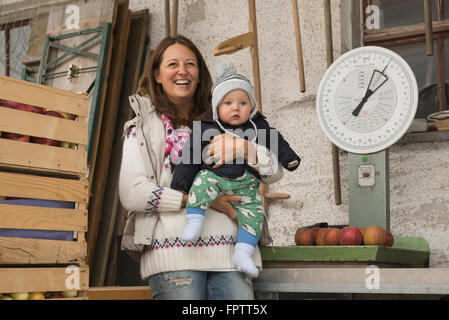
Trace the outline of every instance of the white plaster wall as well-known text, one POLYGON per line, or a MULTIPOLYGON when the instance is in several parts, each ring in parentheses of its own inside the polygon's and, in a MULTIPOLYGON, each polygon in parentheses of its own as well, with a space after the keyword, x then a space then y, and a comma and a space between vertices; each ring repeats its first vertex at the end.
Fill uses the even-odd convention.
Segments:
MULTIPOLYGON (((315 111, 315 95, 320 80, 326 69, 326 55, 322 1, 310 0, 298 1, 300 13, 307 91, 300 94, 294 28, 291 1, 258 0, 256 4, 259 44, 263 111, 273 126, 278 128, 303 160, 299 169, 292 173, 285 171, 283 180, 269 187, 271 192, 283 192, 291 194, 291 199, 270 202, 269 211, 269 224, 276 245, 293 245, 296 227, 322 222, 333 224, 348 224, 347 156, 342 152, 340 164, 341 170, 342 204, 338 207, 334 202, 331 146, 319 127, 315 111)), ((434 267, 449 267, 449 167, 449 142, 396 145, 390 149, 391 205, 391 231, 398 236, 421 236, 427 240, 431 248, 430 264, 434 267)), ((239 0, 179 0, 179 13, 178 32, 191 38, 200 48, 212 72, 218 60, 227 59, 234 61, 240 73, 252 78, 252 70, 249 48, 232 55, 213 57, 213 50, 220 42, 248 31, 248 14, 247 1, 239 0)), ((153 49, 165 35, 164 0, 130 0, 131 10, 150 9, 150 45, 153 49)), ((334 57, 341 55, 340 0, 332 0, 334 40, 334 57)))

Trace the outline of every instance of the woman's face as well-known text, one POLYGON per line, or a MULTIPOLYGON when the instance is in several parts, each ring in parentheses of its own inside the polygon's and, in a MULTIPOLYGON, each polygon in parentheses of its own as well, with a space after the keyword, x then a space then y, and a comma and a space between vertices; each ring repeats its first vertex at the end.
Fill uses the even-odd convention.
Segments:
POLYGON ((193 105, 193 98, 198 83, 199 71, 197 59, 193 51, 184 45, 176 43, 168 47, 163 54, 159 70, 156 70, 154 75, 156 82, 162 85, 164 91, 172 102, 177 106, 184 108, 191 108, 193 105))

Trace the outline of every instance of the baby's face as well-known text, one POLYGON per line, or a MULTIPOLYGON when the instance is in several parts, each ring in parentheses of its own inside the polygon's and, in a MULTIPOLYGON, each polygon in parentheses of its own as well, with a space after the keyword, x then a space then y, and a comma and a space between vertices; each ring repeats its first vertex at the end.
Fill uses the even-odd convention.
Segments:
POLYGON ((239 89, 230 92, 224 97, 222 101, 219 105, 217 110, 220 121, 233 125, 239 125, 245 123, 249 119, 251 112, 251 103, 249 98, 246 92, 239 89))

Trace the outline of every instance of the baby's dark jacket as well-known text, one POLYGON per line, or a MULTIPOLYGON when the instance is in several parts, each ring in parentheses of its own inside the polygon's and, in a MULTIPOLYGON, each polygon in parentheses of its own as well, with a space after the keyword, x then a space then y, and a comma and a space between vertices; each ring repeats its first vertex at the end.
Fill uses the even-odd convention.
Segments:
MULTIPOLYGON (((242 159, 236 159, 231 163, 226 163, 217 168, 213 168, 214 164, 207 164, 202 161, 202 155, 213 136, 225 133, 215 121, 198 121, 201 125, 200 131, 194 125, 194 129, 184 147, 179 162, 174 169, 171 185, 172 189, 188 192, 197 173, 204 169, 209 170, 220 176, 228 178, 236 178, 242 176, 246 169, 257 178, 260 179, 259 173, 250 166, 242 159), (199 154, 198 147, 194 148, 201 141, 201 147, 199 154), (203 136, 205 141, 201 140, 203 136)), ((299 165, 301 159, 289 145, 288 143, 278 131, 270 126, 263 115, 257 112, 252 119, 258 130, 258 137, 255 142, 264 146, 274 153, 283 167, 290 171, 295 170, 299 165), (270 134, 270 129, 277 134, 277 138, 278 148, 271 149, 270 134), (297 165, 288 169, 288 162, 298 161, 297 165), (265 137, 266 141, 262 141, 265 137)), ((254 136, 254 128, 250 121, 241 125, 237 126, 222 123, 223 127, 250 141, 254 136)))

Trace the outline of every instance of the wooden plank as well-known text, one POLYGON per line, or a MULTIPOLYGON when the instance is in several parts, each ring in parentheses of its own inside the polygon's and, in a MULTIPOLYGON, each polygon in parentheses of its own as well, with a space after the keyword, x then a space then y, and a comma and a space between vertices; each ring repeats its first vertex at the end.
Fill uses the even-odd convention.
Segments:
POLYGON ((30 198, 37 199, 55 200, 75 202, 88 202, 88 184, 85 179, 78 180, 44 177, 24 174, 0 172, 0 195, 8 197, 30 198))
MULTIPOLYGON (((68 290, 66 283, 74 273, 70 273, 70 270, 65 267, 51 267, 47 268, 0 268, 0 292, 4 293, 21 292, 51 292, 68 290)), ((79 290, 87 290, 89 287, 89 269, 85 266, 79 266, 79 290)))
POLYGON ((3 76, 0 76, 0 99, 3 99, 46 108, 86 117, 88 114, 88 98, 86 94, 80 94, 59 89, 30 82, 3 76))
POLYGON ((6 237, 0 237, 0 264, 6 264, 10 265, 15 264, 60 264, 81 263, 85 263, 87 246, 85 242, 73 241, 52 240, 6 237))
POLYGON ((0 130, 4 132, 10 132, 19 134, 52 139, 60 141, 72 142, 78 144, 87 145, 87 123, 83 122, 59 118, 47 115, 40 114, 7 108, 0 107, 0 130))
POLYGON ((78 150, 38 144, 0 138, 0 166, 11 166, 16 168, 29 169, 33 169, 58 173, 74 174, 84 176, 87 171, 87 153, 84 149, 78 150))
POLYGON ((7 228, 28 229, 43 230, 52 230, 75 231, 87 231, 87 210, 75 209, 53 208, 29 206, 20 205, 0 204, 0 228, 7 228))
POLYGON ((111 153, 111 157, 103 202, 102 215, 102 220, 98 232, 95 251, 94 266, 92 274, 92 280, 94 285, 110 285, 115 283, 108 284, 105 278, 106 272, 109 274, 113 273, 114 265, 117 262, 111 256, 116 248, 111 246, 114 236, 119 205, 118 184, 123 143, 122 136, 122 130, 124 123, 130 119, 131 110, 128 97, 136 92, 140 73, 149 17, 148 9, 136 12, 132 12, 131 24, 127 48, 126 59, 127 72, 125 72, 126 77, 123 81, 123 87, 120 101, 111 153))
POLYGON ((87 295, 89 300, 152 300, 152 293, 149 287, 145 286, 130 286, 128 287, 90 287, 87 291, 87 295))
POLYGON ((328 292, 337 293, 368 293, 372 294, 379 293, 408 294, 449 294, 449 268, 380 268, 376 269, 358 268, 330 268, 296 269, 288 269, 268 268, 263 270, 258 277, 253 280, 253 287, 256 292, 317 292, 324 293, 328 292), (373 278, 378 282, 373 284, 373 278))
POLYGON ((117 17, 113 31, 113 42, 111 62, 111 68, 108 80, 107 92, 106 96, 104 113, 102 117, 101 130, 98 130, 98 148, 94 164, 95 166, 90 178, 92 199, 89 203, 89 230, 87 242, 88 242, 88 264, 92 266, 96 240, 101 217, 105 187, 109 170, 111 152, 114 135, 110 133, 115 131, 115 127, 118 111, 122 83, 124 66, 131 19, 130 9, 128 9, 129 1, 121 0, 117 2, 117 17))
MULTIPOLYGON (((425 34, 425 26, 424 22, 419 24, 405 26, 393 27, 382 29, 374 30, 365 30, 363 38, 363 42, 366 44, 394 39, 401 38, 424 36, 425 34)), ((434 33, 449 31, 449 21, 434 21, 432 24, 432 28, 434 33)))

